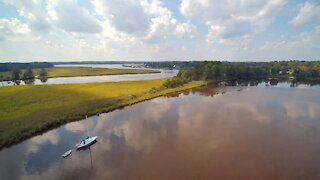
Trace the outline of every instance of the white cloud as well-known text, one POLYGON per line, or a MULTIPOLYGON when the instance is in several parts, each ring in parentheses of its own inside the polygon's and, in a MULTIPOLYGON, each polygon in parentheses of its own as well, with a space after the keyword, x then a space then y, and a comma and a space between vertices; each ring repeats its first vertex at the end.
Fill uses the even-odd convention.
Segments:
POLYGON ((110 0, 106 1, 102 0, 95 0, 92 2, 95 7, 96 12, 98 13, 105 18, 107 18, 114 27, 119 31, 124 32, 130 34, 139 34, 144 32, 148 29, 150 25, 150 21, 148 17, 146 15, 143 8, 140 3, 139 1, 133 0, 110 0))
POLYGON ((201 13, 207 13, 205 12, 200 12, 204 9, 209 6, 209 1, 207 0, 182 0, 181 2, 180 9, 181 13, 186 16, 188 17, 203 16, 207 16, 205 15, 201 15, 201 13))
POLYGON ((53 22, 59 27, 69 32, 84 33, 97 33, 101 32, 102 29, 97 20, 87 11, 79 6, 76 0, 71 0, 67 1, 61 0, 50 0, 47 5, 46 7, 49 16, 52 21, 53 22))
POLYGON ((196 37, 196 27, 189 21, 180 23, 174 18, 171 11, 166 7, 163 4, 160 0, 143 0, 137 1, 127 0, 123 0, 119 2, 110 1, 94 0, 93 3, 95 11, 102 17, 103 31, 103 37, 116 42, 107 43, 112 46, 117 42, 126 42, 125 44, 126 48, 134 48, 142 46, 145 48, 149 48, 153 52, 163 49, 168 40, 173 38, 186 39, 190 39, 196 37))
MULTIPOLYGON (((210 0, 182 0, 180 7, 180 10, 183 15, 187 17, 200 20, 204 22, 209 28, 207 38, 207 42, 229 42, 233 41, 237 42, 245 37, 250 37, 254 35, 259 32, 263 31, 274 19, 278 13, 282 8, 286 2, 286 0, 259 0, 261 1, 254 0, 232 1, 228 1, 210 0)), ((229 44, 235 44, 234 42, 229 44)))
POLYGON ((315 59, 319 58, 319 41, 315 41, 317 33, 315 26, 320 22, 319 5, 310 2, 306 2, 301 4, 291 3, 286 4, 288 0, 243 0, 239 1, 231 0, 226 1, 216 0, 181 0, 179 8, 163 0, 94 0, 85 2, 81 0, 2 0, 4 7, 16 8, 17 14, 0 19, 0 58, 16 60, 39 59, 54 60, 99 60, 103 59, 122 60, 201 60, 205 59, 228 60, 263 60, 296 58, 307 59, 311 57, 315 59), (289 24, 295 27, 289 27, 287 23, 282 27, 292 28, 300 26, 296 31, 288 31, 284 28, 270 31, 284 19, 296 15, 289 24), (279 14, 286 17, 278 18, 279 14), (179 9, 183 16, 179 16, 179 9), (299 10, 297 14, 293 9, 299 10), (279 32, 279 36, 273 32, 279 32))
POLYGON ((19 19, 14 18, 12 19, 0 19, 0 41, 4 41, 7 40, 12 41, 31 40, 35 40, 39 39, 39 37, 33 36, 31 33, 31 31, 28 25, 24 23, 21 23, 19 19))
POLYGON ((272 13, 277 13, 282 7, 286 2, 285 0, 253 0, 231 1, 209 0, 182 0, 180 6, 180 10, 182 14, 188 17, 192 18, 199 17, 206 21, 231 19, 242 20, 254 21, 258 19, 270 17, 276 15, 272 13))
POLYGON ((147 35, 146 40, 149 43, 156 44, 165 41, 168 37, 173 36, 177 37, 181 39, 190 39, 194 38, 197 34, 196 28, 190 21, 186 22, 178 22, 173 16, 171 11, 166 7, 163 4, 160 0, 142 0, 142 5, 147 13, 148 13, 149 17, 151 17, 151 26, 147 35))
POLYGON ((320 22, 320 6, 318 6, 308 2, 305 2, 300 8, 298 14, 288 23, 294 26, 301 26, 313 20, 315 20, 318 22, 320 22))
POLYGON ((211 24, 209 21, 208 25, 210 25, 208 30, 207 39, 206 39, 208 43, 219 43, 219 44, 235 46, 235 45, 239 47, 245 47, 250 43, 253 38, 253 35, 249 32, 253 31, 251 29, 251 24, 245 21, 238 21, 231 20, 224 22, 219 25, 211 24))
POLYGON ((55 28, 63 29, 68 32, 85 33, 97 33, 101 31, 101 28, 97 20, 88 11, 81 7, 79 5, 77 0, 70 0, 66 1, 58 0, 32 0, 28 1, 12 0, 4 0, 5 3, 9 5, 14 6, 17 10, 20 16, 25 17, 30 28, 34 31, 38 31, 46 33, 51 30, 55 28))
POLYGON ((190 23, 191 22, 186 22, 184 23, 178 24, 176 28, 175 33, 179 38, 183 39, 187 38, 188 39, 192 39, 196 37, 197 35, 197 33, 196 26, 190 23))
POLYGON ((47 31, 52 28, 49 21, 47 17, 47 14, 45 8, 43 8, 43 4, 46 2, 43 0, 32 0, 28 1, 14 0, 4 0, 4 3, 15 7, 18 11, 19 15, 27 19, 30 27, 33 31, 47 31))
MULTIPOLYGON (((5 0, 5 3, 16 8, 20 16, 24 18, 24 25, 44 40, 42 44, 32 44, 35 46, 44 46, 51 58, 61 56, 53 55, 59 52, 66 51, 70 53, 59 53, 69 57, 79 58, 85 54, 84 58, 97 57, 104 59, 105 55, 114 55, 119 54, 116 57, 132 56, 129 59, 137 57, 142 58, 147 54, 159 53, 169 49, 168 41, 185 40, 196 38, 198 28, 189 21, 183 22, 179 22, 173 17, 173 13, 159 0, 123 0, 119 1, 111 0, 106 1, 98 0, 91 1, 93 7, 90 11, 80 5, 78 0, 70 0, 66 1, 58 0, 33 0, 31 1, 5 0), (75 55, 78 50, 86 47, 86 52, 75 55), (144 53, 139 50, 132 49, 148 49, 149 53, 144 53), (131 55, 138 52, 140 55, 131 55)), ((8 44, 5 50, 11 50, 13 46, 8 44)), ((44 54, 39 53, 42 59, 44 54)), ((29 43, 25 40, 24 44, 29 43)), ((31 51, 30 47, 28 51, 31 51)))

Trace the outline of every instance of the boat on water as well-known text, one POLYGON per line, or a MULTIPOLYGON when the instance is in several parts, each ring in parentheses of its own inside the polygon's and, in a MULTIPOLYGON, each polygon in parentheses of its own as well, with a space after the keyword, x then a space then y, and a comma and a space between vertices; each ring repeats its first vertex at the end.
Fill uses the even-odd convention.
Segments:
POLYGON ((63 154, 62 155, 63 158, 65 158, 71 154, 72 152, 72 150, 69 150, 67 151, 63 154))
POLYGON ((97 136, 91 137, 88 136, 88 137, 80 141, 80 143, 76 144, 76 148, 79 149, 89 146, 97 140, 97 136))

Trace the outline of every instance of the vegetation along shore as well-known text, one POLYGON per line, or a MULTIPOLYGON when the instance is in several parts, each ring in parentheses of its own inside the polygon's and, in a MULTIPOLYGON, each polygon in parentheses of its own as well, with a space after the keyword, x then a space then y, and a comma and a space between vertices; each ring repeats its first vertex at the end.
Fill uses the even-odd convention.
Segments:
MULTIPOLYGON (((132 74, 138 74, 155 73, 159 73, 161 72, 157 70, 141 69, 124 69, 106 68, 102 68, 80 67, 51 67, 49 68, 45 68, 46 73, 48 78, 60 77, 64 77, 85 76, 92 76, 109 75, 113 75, 132 74)), ((11 71, 6 71, 0 72, 0 80, 10 80, 17 79, 13 77, 13 70, 11 71)), ((39 68, 35 68, 37 69, 32 69, 33 73, 33 75, 39 77, 40 75, 41 69, 39 68)), ((25 69, 21 70, 18 70, 18 73, 21 78, 24 73, 29 69, 25 69)))
MULTIPOLYGON (((187 62, 175 63, 181 67, 179 72, 177 76, 172 79, 169 79, 165 84, 166 87, 176 87, 188 82, 196 80, 203 80, 211 82, 215 82, 233 80, 233 81, 252 80, 270 79, 281 80, 289 79, 293 80, 297 80, 320 81, 320 61, 314 61, 310 62, 304 61, 291 61, 257 62, 231 62, 209 61, 204 61, 202 62, 187 62)), ((149 66, 162 66, 166 65, 172 68, 172 63, 165 62, 164 64, 158 63, 153 63, 149 66)))

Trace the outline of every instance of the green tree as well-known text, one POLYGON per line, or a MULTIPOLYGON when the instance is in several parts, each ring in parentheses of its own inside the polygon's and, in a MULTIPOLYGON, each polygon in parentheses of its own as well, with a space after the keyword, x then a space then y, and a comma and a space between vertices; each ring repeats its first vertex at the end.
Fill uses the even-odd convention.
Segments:
POLYGON ((214 78, 217 79, 221 78, 221 67, 222 66, 219 65, 215 66, 214 71, 214 78))
POLYGON ((40 70, 39 78, 42 82, 46 82, 48 78, 46 70, 43 68, 40 70))
POLYGON ((15 67, 16 68, 13 68, 11 72, 12 80, 16 81, 14 80, 20 80, 20 76, 21 72, 19 68, 15 67))
POLYGON ((23 79, 26 80, 30 80, 34 79, 34 75, 32 69, 31 68, 27 68, 23 75, 23 79))
POLYGON ((214 67, 212 64, 210 67, 209 65, 206 69, 206 73, 205 71, 206 77, 206 79, 210 80, 214 79, 214 67))
POLYGON ((43 76, 41 77, 46 76, 47 76, 47 73, 45 69, 43 67, 40 71, 40 75, 39 73, 40 77, 43 76))

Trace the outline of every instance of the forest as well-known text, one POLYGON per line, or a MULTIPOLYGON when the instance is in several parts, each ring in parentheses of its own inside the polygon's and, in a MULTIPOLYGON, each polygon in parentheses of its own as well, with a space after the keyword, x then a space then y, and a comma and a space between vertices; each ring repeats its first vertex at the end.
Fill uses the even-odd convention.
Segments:
POLYGON ((283 79, 288 78, 292 78, 304 80, 319 80, 320 76, 320 61, 284 61, 262 62, 231 62, 209 61, 204 61, 202 62, 194 62, 194 66, 190 67, 184 67, 182 66, 177 76, 177 77, 168 80, 165 84, 166 87, 175 87, 183 84, 190 81, 197 80, 215 81, 232 80, 252 80, 257 79, 276 78, 283 79))

